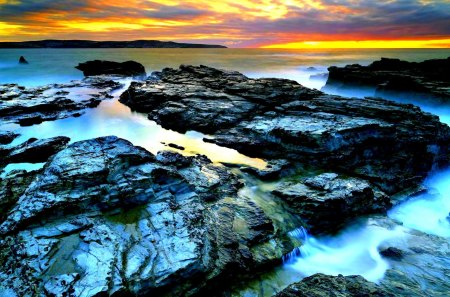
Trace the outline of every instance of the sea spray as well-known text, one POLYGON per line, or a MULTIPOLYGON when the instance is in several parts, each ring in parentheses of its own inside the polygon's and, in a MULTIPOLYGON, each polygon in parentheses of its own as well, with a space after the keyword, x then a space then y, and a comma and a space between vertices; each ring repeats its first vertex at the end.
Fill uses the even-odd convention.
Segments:
POLYGON ((406 227, 418 230, 426 233, 440 236, 450 238, 450 223, 449 219, 450 205, 450 169, 433 174, 426 180, 424 184, 430 190, 403 203, 389 211, 388 215, 392 218, 401 222, 406 227))
POLYGON ((389 267, 388 263, 381 257, 378 249, 383 242, 396 238, 401 238, 403 235, 402 227, 397 227, 391 230, 380 226, 370 224, 370 220, 368 220, 361 226, 356 226, 348 229, 333 237, 326 237, 316 238, 313 236, 308 236, 307 232, 301 233, 295 229, 295 233, 305 238, 304 243, 282 258, 286 268, 300 272, 304 277, 312 275, 316 273, 323 273, 333 275, 343 274, 344 275, 361 275, 371 281, 379 281, 389 267))

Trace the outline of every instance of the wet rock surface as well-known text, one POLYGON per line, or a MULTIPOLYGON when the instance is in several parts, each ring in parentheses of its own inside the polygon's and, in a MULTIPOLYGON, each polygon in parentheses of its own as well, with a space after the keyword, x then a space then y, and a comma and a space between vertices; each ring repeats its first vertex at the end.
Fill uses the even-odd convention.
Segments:
POLYGON ((375 96, 394 99, 399 97, 403 98, 421 100, 429 103, 438 102, 449 102, 450 98, 450 77, 449 73, 450 65, 450 57, 446 59, 429 60, 422 62, 409 62, 396 59, 383 58, 367 66, 363 66, 356 64, 343 67, 330 67, 328 80, 323 90, 331 91, 335 90, 342 91, 354 89, 356 90, 369 88, 374 91, 375 96))
MULTIPOLYGON (((121 101, 135 110, 148 113, 150 118, 165 127, 179 131, 196 130, 208 134, 206 141, 233 148, 248 155, 266 158, 268 166, 262 169, 215 164, 202 154, 188 157, 165 150, 155 155, 122 139, 112 136, 78 142, 67 146, 69 138, 31 139, 21 144, 13 143, 18 134, 6 131, 0 132, 0 169, 8 163, 27 162, 46 162, 43 168, 35 171, 13 170, 0 179, 0 296, 227 296, 230 286, 239 276, 252 277, 281 262, 282 257, 302 243, 288 234, 303 224, 314 233, 333 230, 355 217, 385 211, 391 204, 398 204, 400 190, 416 188, 431 169, 448 163, 449 128, 416 107, 378 99, 359 100, 327 95, 319 91, 307 89, 293 81, 280 79, 250 79, 237 72, 220 70, 207 67, 181 66, 180 69, 164 69, 143 82, 134 82, 121 97, 121 101), (262 181, 280 179, 284 180, 266 186, 266 196, 259 196, 255 186, 262 181)), ((432 296, 444 296, 450 289, 446 283, 450 256, 446 239, 409 230, 405 246, 395 241, 385 243, 379 250, 391 266, 380 286, 370 283, 360 277, 315 275, 285 289, 279 296, 329 296, 330 291, 339 296, 422 296, 425 287, 432 296)), ((14 85, 0 86, 0 124, 33 124, 42 121, 80 115, 86 107, 94 107, 120 85, 106 77, 91 77, 80 82, 29 89, 14 85)), ((382 228, 392 228, 398 224, 382 217, 374 221, 382 228)), ((183 152, 185 148, 169 142, 167 146, 183 152)))
POLYGON ((291 285, 281 292, 275 295, 277 297, 326 297, 330 296, 341 297, 358 297, 362 296, 373 297, 393 297, 394 295, 390 293, 383 288, 373 283, 369 282, 360 276, 332 276, 321 274, 315 274, 315 275, 308 277, 297 283, 291 285))
POLYGON ((3 209, 8 211, 0 226, 0 295, 13 292, 18 296, 34 296, 34 292, 39 292, 40 296, 74 296, 94 296, 118 294, 167 294, 171 296, 191 295, 218 286, 229 277, 269 263, 277 263, 282 255, 294 247, 282 231, 275 229, 272 221, 259 206, 238 192, 243 186, 241 179, 225 167, 213 164, 204 156, 184 157, 176 153, 164 152, 155 156, 143 149, 117 137, 104 137, 72 144, 51 157, 43 169, 29 174, 15 190, 14 198, 4 204, 3 209))
POLYGON ((448 162, 448 142, 449 128, 439 122, 438 117, 424 112, 412 105, 405 105, 379 99, 359 100, 328 95, 316 90, 306 88, 293 81, 281 79, 250 79, 237 72, 220 70, 204 66, 180 66, 180 69, 165 69, 161 72, 155 73, 146 81, 132 83, 127 91, 122 94, 120 101, 135 110, 148 113, 150 118, 166 128, 179 131, 195 130, 213 135, 204 140, 232 148, 247 155, 269 159, 287 159, 294 163, 298 162, 362 177, 389 193, 416 185, 425 177, 433 165, 442 165, 448 162))
POLYGON ((133 61, 128 61, 120 63, 118 62, 99 60, 94 60, 78 64, 75 68, 79 70, 83 71, 84 76, 109 75, 119 75, 137 77, 145 77, 146 75, 145 69, 143 65, 137 62, 133 61))
POLYGON ((14 123, 23 126, 28 126, 46 121, 51 121, 64 118, 80 116, 88 108, 96 107, 103 100, 111 98, 110 93, 119 88, 121 84, 112 80, 111 77, 94 77, 85 79, 81 81, 75 81, 65 84, 56 84, 32 88, 27 88, 14 84, 8 84, 0 85, 0 125, 5 125, 10 123, 14 123))
POLYGON ((0 166, 5 165, 9 163, 35 163, 46 162, 48 158, 65 147, 71 139, 67 137, 61 136, 45 139, 40 139, 32 138, 16 146, 4 146, 0 145, 0 151, 3 155, 3 157, 0 161, 0 166))
POLYGON ((338 230, 340 226, 356 217, 372 213, 378 213, 386 211, 391 204, 387 195, 380 191, 375 190, 373 186, 361 179, 340 177, 334 173, 325 173, 297 182, 285 182, 278 184, 273 193, 286 201, 298 213, 305 222, 305 227, 313 233, 322 232, 331 232, 334 230, 338 230))

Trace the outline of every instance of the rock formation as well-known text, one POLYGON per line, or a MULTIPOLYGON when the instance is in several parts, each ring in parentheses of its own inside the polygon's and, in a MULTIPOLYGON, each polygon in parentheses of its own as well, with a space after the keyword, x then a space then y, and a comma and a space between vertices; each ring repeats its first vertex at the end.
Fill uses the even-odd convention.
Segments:
POLYGON ((122 95, 120 101, 135 110, 149 114, 149 119, 154 120, 166 128, 182 132, 189 130, 195 130, 212 135, 207 141, 235 149, 250 156, 272 159, 288 159, 292 163, 299 163, 361 177, 379 186, 383 190, 390 193, 416 185, 427 175, 433 165, 445 165, 448 161, 449 128, 439 122, 438 117, 421 111, 418 107, 377 99, 358 100, 328 95, 316 90, 306 88, 293 81, 282 79, 250 79, 237 72, 225 71, 207 67, 182 66, 178 69, 165 69, 159 73, 154 73, 146 82, 134 82, 122 95))
POLYGON ((441 59, 427 60, 419 63, 385 58, 374 62, 368 66, 363 66, 356 64, 343 67, 329 67, 329 77, 324 89, 328 91, 338 91, 366 89, 368 88, 373 90, 375 96, 392 99, 403 98, 419 100, 429 103, 441 103, 450 101, 450 92, 449 88, 450 82, 450 57, 446 59, 441 59))
POLYGON ((28 64, 28 61, 22 56, 20 56, 19 60, 19 64, 28 64))
POLYGON ((143 65, 137 62, 133 61, 128 61, 120 63, 118 62, 98 60, 94 60, 78 64, 75 68, 83 71, 84 76, 109 75, 119 75, 137 77, 145 77, 146 75, 145 69, 143 65))
POLYGON ((114 90, 119 88, 121 84, 111 80, 111 77, 94 77, 92 78, 87 78, 81 81, 75 81, 65 84, 58 84, 32 88, 27 88, 14 84, 10 84, 0 85, 0 124, 5 125, 9 123, 15 123, 23 126, 27 126, 40 123, 44 121, 48 121, 81 115, 88 108, 96 107, 103 100, 111 98, 110 93, 114 90))

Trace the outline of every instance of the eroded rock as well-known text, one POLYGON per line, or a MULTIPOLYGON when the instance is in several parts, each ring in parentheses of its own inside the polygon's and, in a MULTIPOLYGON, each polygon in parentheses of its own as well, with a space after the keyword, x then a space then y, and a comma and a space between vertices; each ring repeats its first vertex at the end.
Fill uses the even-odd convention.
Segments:
POLYGON ((112 136, 74 143, 52 157, 43 168, 27 181, 28 185, 14 204, 8 208, 9 212, 0 226, 0 292, 11 291, 20 296, 33 296, 35 291, 50 297, 67 291, 74 296, 93 296, 119 294, 167 294, 173 296, 191 295, 219 284, 239 271, 243 273, 269 263, 278 262, 282 255, 294 247, 284 232, 275 229, 272 221, 258 205, 238 192, 242 187, 242 181, 226 167, 214 164, 204 156, 184 157, 176 153, 164 152, 155 157, 151 153, 124 140, 112 136))
POLYGON ((384 212, 389 208, 390 204, 389 197, 382 192, 377 190, 366 181, 356 178, 339 177, 336 173, 324 173, 313 177, 304 179, 300 181, 286 182, 280 183, 273 192, 276 195, 287 201, 290 207, 294 208, 305 222, 308 229, 313 233, 322 232, 329 232, 338 228, 344 223, 358 216, 371 213, 384 212))
POLYGON ((287 159, 291 162, 311 165, 362 177, 379 186, 386 192, 391 193, 419 184, 426 176, 432 167, 447 164, 448 157, 449 128, 439 122, 438 117, 421 111, 418 107, 377 99, 360 100, 328 95, 316 90, 310 90, 291 80, 277 79, 250 79, 237 72, 220 70, 204 66, 180 66, 180 69, 165 69, 161 72, 155 73, 145 82, 134 82, 121 96, 120 101, 135 110, 148 113, 150 118, 166 128, 180 131, 195 130, 213 135, 204 140, 223 146, 233 148, 246 155, 271 159, 287 159))

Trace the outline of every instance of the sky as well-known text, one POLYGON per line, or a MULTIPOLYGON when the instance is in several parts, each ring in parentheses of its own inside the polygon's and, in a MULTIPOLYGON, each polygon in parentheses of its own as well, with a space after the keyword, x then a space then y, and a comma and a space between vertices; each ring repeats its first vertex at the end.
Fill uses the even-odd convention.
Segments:
POLYGON ((15 41, 53 39, 128 40, 146 39, 167 40, 183 42, 223 44, 229 47, 306 48, 329 47, 450 47, 450 0, 255 0, 224 0, 218 1, 208 0, 190 1, 168 0, 69 0, 65 1, 45 0, 0 0, 0 41, 15 41))

